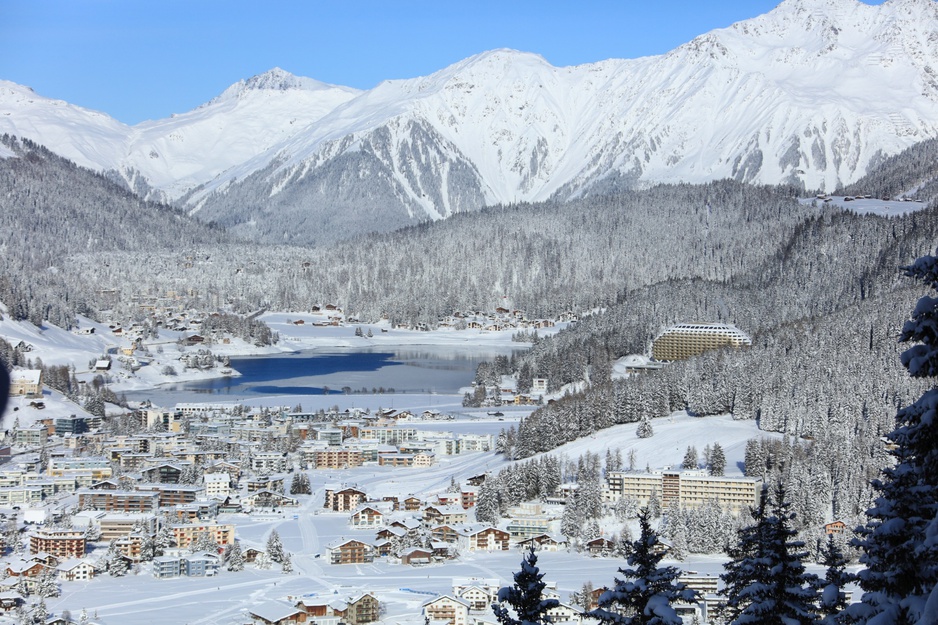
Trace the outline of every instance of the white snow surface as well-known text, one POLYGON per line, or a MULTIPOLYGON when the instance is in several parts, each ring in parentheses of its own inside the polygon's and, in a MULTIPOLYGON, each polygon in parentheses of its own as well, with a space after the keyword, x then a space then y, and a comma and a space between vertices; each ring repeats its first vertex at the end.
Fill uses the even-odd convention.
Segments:
MULTIPOLYGON (((425 77, 387 81, 366 92, 324 84, 275 69, 233 86, 213 101, 188 113, 128 127, 104 115, 38 96, 26 87, 0 82, 0 131, 29 137, 87 167, 118 170, 130 181, 138 175, 173 199, 200 184, 205 186, 187 200, 195 205, 208 194, 275 162, 277 179, 294 181, 344 152, 357 150, 361 139, 382 128, 389 133, 391 148, 412 144, 414 124, 433 130, 447 161, 436 165, 443 172, 450 163, 467 162, 477 174, 488 203, 544 200, 558 192, 567 197, 587 192, 591 184, 614 173, 636 176, 641 182, 701 182, 730 176, 762 184, 800 180, 809 188, 830 189, 861 177, 874 157, 893 154, 921 140, 938 136, 938 84, 931 68, 938 66, 938 4, 933 0, 891 0, 875 7, 855 0, 786 0, 770 13, 706 33, 666 54, 629 60, 614 59, 571 67, 555 68, 535 54, 502 49, 481 53, 425 77)), ((413 198, 425 196, 403 173, 392 148, 384 158, 413 198)), ((424 206, 431 219, 447 215, 448 206, 424 206)))
POLYGON ((815 198, 800 199, 801 204, 830 205, 837 206, 847 211, 862 215, 871 214, 889 217, 897 217, 921 210, 928 206, 923 202, 917 201, 885 200, 874 198, 865 198, 846 200, 844 196, 832 196, 827 203, 815 198))

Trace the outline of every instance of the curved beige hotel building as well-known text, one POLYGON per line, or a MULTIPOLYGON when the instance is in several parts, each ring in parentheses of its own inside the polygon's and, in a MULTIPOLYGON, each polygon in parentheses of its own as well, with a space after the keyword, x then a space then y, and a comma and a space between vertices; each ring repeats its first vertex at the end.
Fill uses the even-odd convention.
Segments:
POLYGON ((736 327, 732 325, 720 323, 695 322, 676 325, 669 328, 662 332, 652 343, 652 356, 655 360, 664 361, 683 360, 700 354, 706 351, 726 347, 732 347, 736 348, 750 346, 752 341, 748 336, 736 327))

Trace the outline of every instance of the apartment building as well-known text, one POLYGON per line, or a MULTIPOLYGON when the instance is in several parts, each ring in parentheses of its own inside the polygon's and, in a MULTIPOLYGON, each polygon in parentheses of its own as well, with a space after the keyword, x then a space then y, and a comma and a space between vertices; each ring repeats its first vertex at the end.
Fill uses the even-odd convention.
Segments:
POLYGON ((71 558, 80 558, 85 554, 86 542, 84 532, 70 530, 48 529, 41 529, 30 535, 30 549, 33 554, 44 552, 52 555, 61 560, 71 558))
POLYGON ((742 477, 712 476, 703 471, 678 471, 667 470, 650 473, 624 472, 610 472, 607 476, 603 495, 606 502, 614 502, 623 497, 635 499, 641 507, 647 505, 653 493, 662 505, 666 506, 675 501, 684 508, 699 508, 711 501, 717 501, 721 506, 738 514, 757 504, 761 489, 761 479, 742 477))
POLYGON ((83 510, 89 509, 110 512, 149 512, 157 510, 160 504, 160 494, 155 491, 90 490, 89 490, 82 490, 78 492, 79 500, 79 508, 83 510))
POLYGON ((67 473, 71 475, 88 475, 92 480, 99 481, 112 477, 112 469, 109 460, 103 457, 89 457, 53 457, 49 459, 48 473, 52 476, 60 476, 67 473))
POLYGON ((361 428, 361 434, 360 438, 364 440, 376 440, 379 444, 396 446, 409 441, 413 441, 417 439, 417 430, 414 428, 408 428, 392 426, 383 427, 377 426, 375 427, 367 427, 361 428))
POLYGON ((219 473, 207 473, 203 475, 203 479, 206 497, 214 499, 223 500, 227 498, 230 494, 230 478, 227 473, 221 472, 219 473))
POLYGON ((357 540, 346 540, 327 548, 331 564, 354 564, 369 563, 374 560, 374 547, 367 543, 357 540))
POLYGON ((362 491, 352 487, 340 488, 333 486, 327 486, 325 490, 325 497, 324 508, 337 512, 352 511, 367 499, 366 494, 362 491))
POLYGON ((113 539, 122 538, 129 535, 137 528, 150 535, 156 534, 158 527, 157 517, 153 514, 147 513, 108 513, 101 517, 98 522, 101 534, 100 540, 109 542, 113 539))
POLYGON ((351 449, 340 447, 310 450, 308 453, 304 451, 304 455, 307 459, 307 466, 316 469, 339 469, 352 468, 362 466, 363 462, 363 456, 361 450, 351 449))
POLYGON ((197 524, 180 524, 172 525, 171 527, 176 545, 181 548, 187 548, 194 539, 201 533, 207 531, 212 535, 213 539, 218 545, 222 546, 234 543, 235 537, 235 531, 234 526, 230 524, 210 523, 205 523, 197 524))

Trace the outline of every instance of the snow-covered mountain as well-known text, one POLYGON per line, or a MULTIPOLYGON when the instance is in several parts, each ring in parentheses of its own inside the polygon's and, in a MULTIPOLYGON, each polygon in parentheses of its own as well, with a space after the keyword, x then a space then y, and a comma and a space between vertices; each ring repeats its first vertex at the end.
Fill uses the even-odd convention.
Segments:
POLYGON ((165 119, 127 126, 103 114, 37 95, 28 88, 0 80, 0 131, 32 139, 79 164, 96 170, 117 172, 131 187, 151 187, 161 192, 163 197, 172 200, 305 130, 329 111, 360 94, 359 90, 322 83, 309 78, 297 77, 276 68, 265 73, 233 85, 211 101, 189 112, 165 119))
POLYGON ((42 98, 19 86, 0 82, 0 131, 29 137, 86 166, 117 171, 130 185, 145 183, 186 204, 199 216, 267 240, 317 240, 333 230, 381 229, 470 210, 486 204, 568 198, 617 187, 664 182, 700 182, 727 177, 758 183, 791 183, 829 190, 857 179, 882 158, 938 134, 938 7, 936 0, 891 0, 874 7, 854 0, 786 0, 768 14, 707 33, 665 55, 556 68, 537 55, 507 50, 487 51, 425 77, 385 82, 366 92, 326 85, 275 70, 233 86, 207 105, 169 119, 127 127, 103 115, 42 98), (319 233, 306 236, 303 223, 319 233))

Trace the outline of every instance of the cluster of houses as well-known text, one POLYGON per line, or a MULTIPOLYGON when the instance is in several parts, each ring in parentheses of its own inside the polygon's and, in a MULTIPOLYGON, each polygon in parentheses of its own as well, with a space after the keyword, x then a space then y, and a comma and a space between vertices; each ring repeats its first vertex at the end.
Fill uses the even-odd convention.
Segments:
POLYGON ((322 597, 315 595, 306 596, 285 601, 277 600, 267 601, 253 607, 246 612, 254 625, 290 625, 298 623, 314 623, 318 625, 363 625, 379 620, 381 608, 379 600, 371 593, 364 593, 355 596, 340 598, 334 595, 322 597))
MULTIPOLYGON (((523 310, 507 308, 499 306, 492 311, 457 311, 439 320, 437 326, 444 329, 466 329, 490 332, 513 330, 535 330, 555 327, 559 323, 568 323, 578 321, 578 316, 571 311, 564 312, 555 319, 529 319, 523 310)), ((340 326, 349 323, 360 323, 356 316, 347 316, 339 305, 327 304, 322 306, 316 305, 310 309, 311 318, 300 315, 289 320, 293 325, 340 326)), ((428 324, 420 323, 416 327, 399 325, 399 329, 431 330, 428 324)), ((387 321, 386 315, 382 320, 387 321)))
MULTIPOLYGON (((9 434, 11 446, 0 447, 0 511, 28 537, 30 556, 19 555, 2 562, 12 585, 24 577, 30 586, 53 571, 59 581, 86 580, 101 572, 99 549, 109 543, 132 568, 144 560, 144 543, 161 531, 170 533, 174 547, 152 562, 153 577, 213 576, 221 565, 218 552, 190 552, 198 537, 208 535, 219 550, 236 541, 234 524, 219 521, 219 515, 230 513, 265 513, 299 506, 299 499, 289 494, 295 469, 342 469, 365 465, 422 467, 432 465, 438 456, 492 450, 492 436, 421 431, 407 424, 418 419, 445 420, 438 411, 418 416, 405 411, 383 411, 374 415, 356 410, 335 414, 288 412, 242 414, 228 406, 181 404, 170 410, 146 405, 132 416, 139 427, 135 433, 117 434, 102 432, 100 418, 87 415, 40 419, 9 434)), ((377 519, 363 520, 368 511, 360 511, 354 523, 378 527, 377 519)), ((384 500, 378 507, 379 516, 392 503, 384 500)), ((33 382, 31 375, 21 375, 22 383, 33 382)), ((470 502, 475 491, 466 490, 464 494, 470 502)), ((342 556, 339 561, 365 558, 342 556)))
POLYGON ((373 499, 358 487, 347 485, 326 485, 323 507, 325 511, 347 513, 350 530, 360 531, 354 536, 340 539, 327 547, 328 561, 333 564, 363 564, 382 558, 405 565, 418 566, 455 558, 461 553, 479 551, 506 551, 514 547, 525 548, 530 545, 542 550, 557 550, 567 548, 566 539, 548 532, 549 526, 558 520, 562 511, 559 505, 548 508, 538 504, 524 504, 508 511, 509 523, 504 529, 476 521, 472 512, 483 476, 468 478, 458 489, 424 498, 413 495, 407 497, 389 496, 373 499))
POLYGON ((457 312, 440 320, 439 327, 444 328, 467 329, 476 329, 482 331, 533 330, 551 328, 555 327, 557 323, 568 323, 577 321, 578 317, 575 313, 568 311, 561 314, 555 319, 529 319, 522 310, 498 307, 492 312, 475 311, 469 312, 457 312))

